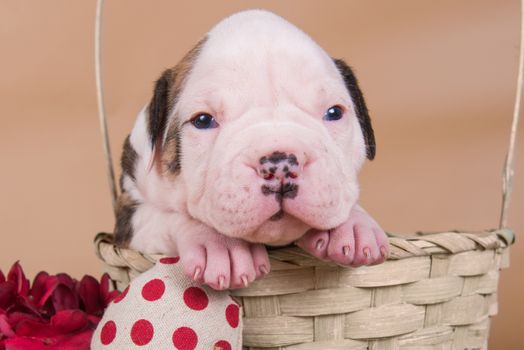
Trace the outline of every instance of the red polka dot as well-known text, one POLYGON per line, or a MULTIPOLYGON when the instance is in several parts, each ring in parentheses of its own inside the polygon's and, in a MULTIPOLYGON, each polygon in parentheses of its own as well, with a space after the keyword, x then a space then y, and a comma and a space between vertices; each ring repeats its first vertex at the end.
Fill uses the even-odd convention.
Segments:
POLYGON ((153 279, 145 284, 142 289, 142 294, 143 298, 149 301, 154 301, 160 299, 164 293, 165 289, 165 285, 163 281, 159 279, 153 279))
POLYGON ((232 350, 232 347, 229 342, 228 342, 224 340, 220 340, 214 344, 214 348, 217 350, 219 349, 222 350, 232 350))
POLYGON ((115 302, 113 303, 118 303, 124 299, 127 294, 129 290, 129 286, 113 300, 115 302))
POLYGON ((226 319, 229 324, 232 328, 234 328, 238 327, 239 323, 239 306, 235 304, 231 304, 227 306, 225 313, 226 319))
POLYGON ((194 330, 188 327, 181 327, 174 331, 172 338, 173 343, 176 349, 181 350, 192 350, 196 348, 198 341, 197 335, 194 330))
POLYGON ((144 319, 136 321, 132 327, 130 335, 133 343, 140 346, 145 345, 149 343, 153 337, 154 333, 154 329, 152 324, 148 321, 144 319))
POLYGON ((208 306, 209 300, 207 295, 203 289, 196 287, 188 287, 184 292, 183 298, 186 305, 190 308, 194 310, 199 311, 204 309, 208 306))
POLYGON ((111 343, 114 339, 116 335, 116 325, 114 321, 107 321, 102 328, 100 335, 100 340, 103 345, 107 345, 111 343))
POLYGON ((166 258, 162 258, 158 261, 163 264, 173 264, 177 263, 180 259, 180 257, 164 257, 166 258))

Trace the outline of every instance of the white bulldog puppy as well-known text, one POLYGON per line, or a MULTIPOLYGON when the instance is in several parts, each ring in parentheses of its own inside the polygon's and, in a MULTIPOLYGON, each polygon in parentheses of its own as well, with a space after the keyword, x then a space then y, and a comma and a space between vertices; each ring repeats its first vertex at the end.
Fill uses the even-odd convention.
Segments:
POLYGON ((334 60, 306 34, 280 17, 263 10, 251 10, 233 15, 220 22, 174 67, 165 71, 156 83, 152 100, 140 113, 123 151, 121 187, 115 232, 117 244, 145 252, 180 255, 186 275, 217 289, 242 287, 267 273, 270 267, 265 245, 284 245, 294 242, 313 255, 346 266, 357 266, 381 263, 388 255, 388 242, 383 230, 357 203, 359 192, 357 174, 366 157, 373 160, 375 153, 374 135, 367 109, 353 72, 342 60, 334 60))

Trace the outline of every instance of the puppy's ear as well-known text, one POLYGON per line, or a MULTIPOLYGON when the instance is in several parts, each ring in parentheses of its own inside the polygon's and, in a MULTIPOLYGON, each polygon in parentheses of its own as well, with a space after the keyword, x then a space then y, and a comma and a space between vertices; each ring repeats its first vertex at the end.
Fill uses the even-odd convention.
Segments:
POLYGON ((174 77, 174 72, 172 69, 168 69, 163 72, 160 78, 156 81, 153 96, 148 107, 148 130, 151 147, 155 152, 154 159, 160 153, 162 146, 164 135, 168 121, 168 117, 171 111, 173 105, 172 88, 174 77))
POLYGON ((361 127, 366 145, 367 158, 373 161, 376 151, 376 146, 373 128, 372 127, 370 118, 363 95, 358 85, 358 82, 351 68, 341 59, 334 59, 334 62, 341 74, 344 80, 347 89, 353 101, 355 107, 355 111, 361 127))

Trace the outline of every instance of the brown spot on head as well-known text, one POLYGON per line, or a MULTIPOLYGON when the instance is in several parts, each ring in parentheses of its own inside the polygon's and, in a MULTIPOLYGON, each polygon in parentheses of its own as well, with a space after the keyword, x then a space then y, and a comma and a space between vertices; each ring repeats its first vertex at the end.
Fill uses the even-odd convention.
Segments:
POLYGON ((154 150, 154 161, 160 173, 165 175, 176 174, 180 173, 180 166, 179 162, 180 154, 180 125, 179 121, 176 117, 172 120, 168 120, 170 115, 176 104, 180 92, 183 88, 188 76, 199 53, 207 38, 203 38, 192 50, 191 49, 175 67, 165 70, 155 84, 153 97, 148 106, 148 129, 151 145, 154 150))

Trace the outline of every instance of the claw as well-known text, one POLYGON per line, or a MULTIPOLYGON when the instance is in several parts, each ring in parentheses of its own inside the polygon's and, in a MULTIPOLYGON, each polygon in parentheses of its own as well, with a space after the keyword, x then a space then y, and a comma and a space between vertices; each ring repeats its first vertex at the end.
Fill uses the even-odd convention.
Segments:
POLYGON ((218 281, 219 287, 220 290, 224 289, 225 281, 225 277, 223 276, 219 276, 219 277, 218 281))
POLYGON ((383 246, 380 247, 380 252, 383 258, 386 258, 387 256, 387 251, 385 247, 383 246))
POLYGON ((241 279, 245 288, 246 287, 248 286, 248 279, 246 275, 242 275, 241 278, 241 279))
POLYGON ((323 241, 325 240, 321 239, 317 241, 316 244, 316 249, 320 251, 320 249, 321 251, 323 247, 325 242, 323 241))
POLYGON ((363 249, 363 253, 367 259, 371 256, 371 253, 369 248, 367 247, 363 249))
POLYGON ((195 270, 193 277, 193 280, 197 281, 199 279, 201 272, 201 268, 199 267, 198 266, 195 270))
POLYGON ((262 274, 266 275, 269 272, 266 266, 265 265, 261 265, 259 268, 262 274))
POLYGON ((351 246, 347 245, 343 247, 343 255, 348 256, 349 256, 350 251, 350 247, 351 246))

